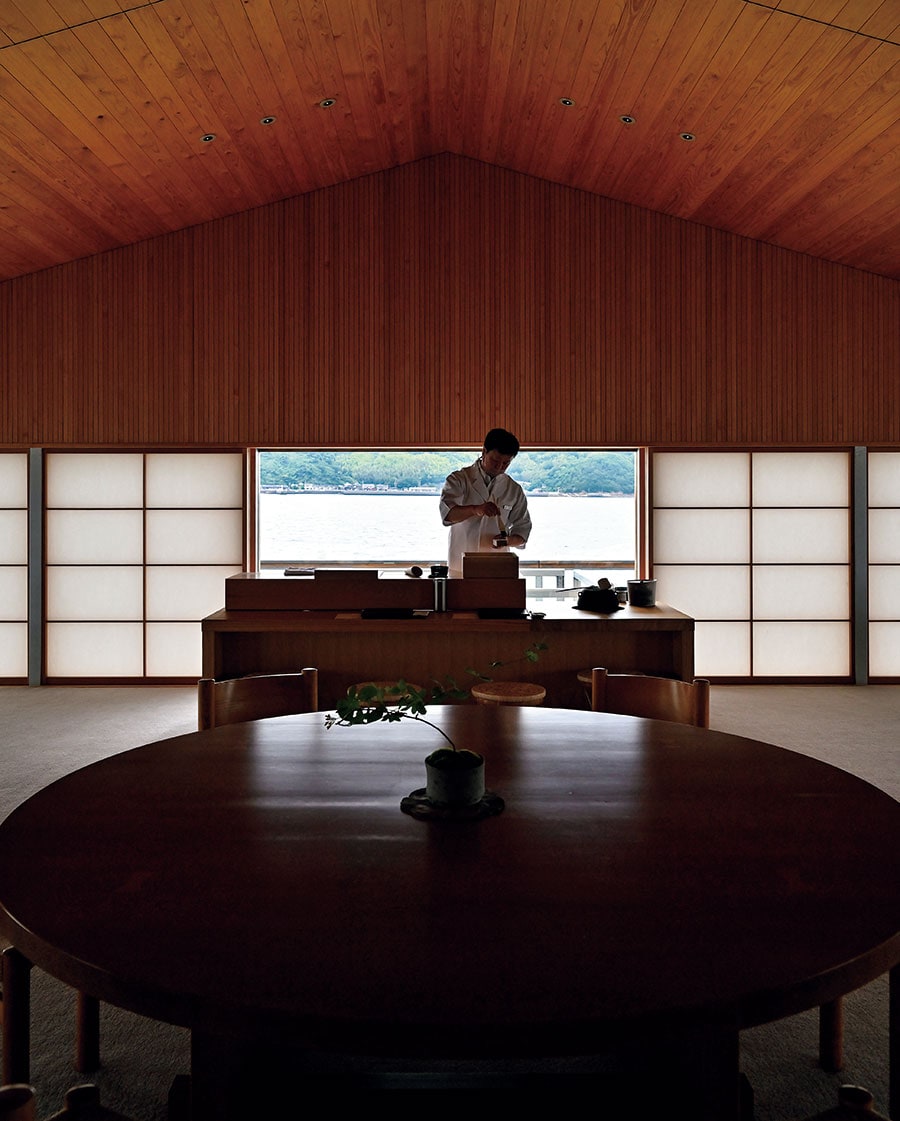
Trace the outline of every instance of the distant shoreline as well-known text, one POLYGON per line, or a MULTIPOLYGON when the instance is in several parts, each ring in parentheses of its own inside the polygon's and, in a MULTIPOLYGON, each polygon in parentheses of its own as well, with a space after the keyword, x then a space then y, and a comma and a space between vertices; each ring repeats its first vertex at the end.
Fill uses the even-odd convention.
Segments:
MULTIPOLYGON (((319 494, 357 496, 386 496, 440 497, 441 489, 375 487, 308 487, 297 489, 279 486, 261 485, 259 489, 260 494, 296 496, 319 494)), ((525 492, 528 498, 592 497, 601 498, 634 498, 633 493, 613 492, 567 492, 533 490, 525 492)))

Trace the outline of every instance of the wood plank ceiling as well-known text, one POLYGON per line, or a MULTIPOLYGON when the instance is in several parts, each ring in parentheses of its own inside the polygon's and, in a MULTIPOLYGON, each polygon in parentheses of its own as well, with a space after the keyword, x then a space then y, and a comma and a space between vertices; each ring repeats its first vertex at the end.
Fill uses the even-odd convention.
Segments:
POLYGON ((5 279, 440 153, 451 152, 893 278, 900 275, 900 0, 404 0, 0 0, 0 279, 5 279))

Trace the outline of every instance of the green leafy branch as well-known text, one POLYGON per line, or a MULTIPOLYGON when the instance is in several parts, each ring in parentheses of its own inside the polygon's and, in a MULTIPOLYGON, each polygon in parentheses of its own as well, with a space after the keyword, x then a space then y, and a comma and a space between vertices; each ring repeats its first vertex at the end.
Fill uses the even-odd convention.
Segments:
MULTIPOLYGON (((546 643, 540 642, 535 642, 528 647, 519 658, 508 660, 495 660, 489 663, 489 668, 494 669, 514 664, 519 661, 527 661, 531 663, 539 662, 540 652, 548 648, 546 643)), ((486 681, 492 681, 492 677, 472 668, 467 668, 466 672, 479 680, 486 681)))
MULTIPOLYGON (((336 712, 325 715, 326 730, 336 726, 345 727, 383 722, 395 722, 405 719, 417 720, 427 724, 440 734, 454 750, 458 750, 451 738, 436 724, 427 718, 427 703, 444 703, 449 699, 467 699, 470 693, 459 685, 454 678, 447 676, 443 680, 433 679, 428 697, 425 691, 414 688, 402 679, 388 686, 369 684, 360 687, 350 686, 346 695, 336 703, 336 712)), ((528 647, 519 658, 506 661, 496 659, 489 664, 489 669, 495 669, 521 661, 538 662, 541 651, 548 649, 544 642, 535 642, 528 647)), ((482 681, 494 680, 491 676, 473 668, 467 668, 465 672, 482 681)))
MULTIPOLYGON (((456 746, 447 734, 437 725, 426 717, 426 692, 413 688, 401 679, 388 688, 366 684, 358 689, 354 686, 336 703, 336 713, 328 713, 325 717, 325 725, 327 729, 337 726, 349 726, 384 722, 395 722, 405 719, 417 720, 427 724, 440 734, 455 751, 456 746)), ((447 692, 442 689, 442 696, 447 692)))

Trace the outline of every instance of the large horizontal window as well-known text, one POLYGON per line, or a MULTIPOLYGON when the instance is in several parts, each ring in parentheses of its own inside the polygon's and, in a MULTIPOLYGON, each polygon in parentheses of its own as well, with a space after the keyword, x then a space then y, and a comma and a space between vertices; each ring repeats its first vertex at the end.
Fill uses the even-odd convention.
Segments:
MULTIPOLYGON (((475 462, 480 452, 476 449, 432 451, 260 451, 259 456, 259 567, 369 565, 383 568, 447 562, 447 528, 440 523, 439 496, 448 473, 475 462)), ((533 529, 526 548, 518 552, 521 569, 530 584, 529 594, 563 595, 604 575, 617 582, 633 577, 635 568, 635 451, 522 451, 507 472, 526 490, 533 529)))

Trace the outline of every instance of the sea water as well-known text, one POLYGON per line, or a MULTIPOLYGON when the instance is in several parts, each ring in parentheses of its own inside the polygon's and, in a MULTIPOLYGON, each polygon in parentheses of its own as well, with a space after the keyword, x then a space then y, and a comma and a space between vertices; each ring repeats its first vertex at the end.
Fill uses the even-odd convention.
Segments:
MULTIPOLYGON (((260 558, 262 563, 380 562, 408 565, 446 561, 448 529, 440 523, 439 495, 403 494, 315 493, 311 494, 260 494, 260 558)), ((526 549, 517 551, 522 565, 584 566, 586 562, 622 561, 633 567, 636 534, 635 497, 563 496, 530 496, 528 506, 534 527, 526 549)))

